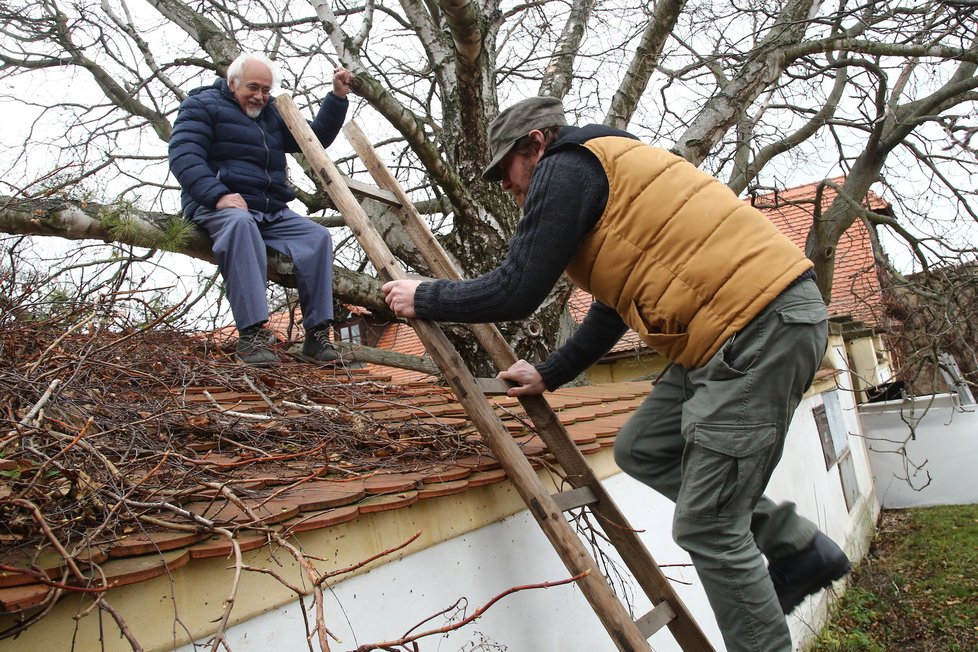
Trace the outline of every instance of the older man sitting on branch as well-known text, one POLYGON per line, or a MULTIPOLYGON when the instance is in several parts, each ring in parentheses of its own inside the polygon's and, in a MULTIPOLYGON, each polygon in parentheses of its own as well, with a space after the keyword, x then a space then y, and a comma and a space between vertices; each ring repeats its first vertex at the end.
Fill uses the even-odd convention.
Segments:
MULTIPOLYGON (((182 208, 185 218, 200 226, 210 237, 239 335, 236 355, 245 364, 266 365, 280 361, 270 346, 275 338, 264 326, 268 318, 266 246, 293 260, 306 337, 299 357, 310 362, 330 362, 339 357, 328 336, 333 317, 332 276, 333 249, 329 230, 290 209, 287 204, 296 197, 288 182, 286 153, 299 151, 299 146, 270 100, 280 78, 274 63, 260 54, 242 54, 228 67, 227 78, 191 91, 179 110, 169 145, 169 167, 182 188, 182 208)), ((328 93, 310 126, 324 147, 333 142, 345 119, 353 74, 342 68, 335 69, 332 92, 328 93)))

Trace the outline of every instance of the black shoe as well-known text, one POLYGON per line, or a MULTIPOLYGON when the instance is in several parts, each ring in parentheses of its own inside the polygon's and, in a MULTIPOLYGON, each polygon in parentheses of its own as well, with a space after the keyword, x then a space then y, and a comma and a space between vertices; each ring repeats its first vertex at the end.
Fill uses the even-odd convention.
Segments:
POLYGON ((840 547, 823 533, 818 532, 810 545, 802 551, 770 563, 768 569, 783 612, 786 616, 797 607, 805 597, 827 587, 850 572, 851 563, 840 547))
POLYGON ((340 357, 338 352, 329 339, 329 324, 316 326, 307 332, 299 357, 303 360, 309 362, 331 362, 336 360, 340 357))
POLYGON ((257 324, 239 331, 239 336, 236 348, 236 357, 242 362, 249 365, 262 366, 272 365, 279 362, 279 357, 270 349, 270 345, 275 341, 274 335, 270 330, 263 328, 261 324, 257 324))

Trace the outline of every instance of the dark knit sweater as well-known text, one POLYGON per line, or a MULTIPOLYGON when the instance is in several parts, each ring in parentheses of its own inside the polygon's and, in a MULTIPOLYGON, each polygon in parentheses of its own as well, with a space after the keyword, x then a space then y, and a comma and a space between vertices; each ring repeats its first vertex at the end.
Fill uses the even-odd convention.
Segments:
MULTIPOLYGON (((559 142, 537 164, 528 190, 522 218, 504 259, 497 268, 475 279, 459 281, 440 280, 422 283, 415 293, 415 310, 420 318, 439 321, 482 323, 519 320, 528 317, 542 303, 569 263, 584 235, 592 229, 602 214, 608 198, 608 179, 594 155, 580 147, 559 147, 559 142)), ((580 326, 566 343, 537 366, 548 389, 553 390, 572 379, 610 350, 628 328, 614 310, 600 303, 594 303, 580 326)), ((561 138, 578 127, 564 127, 561 138)))

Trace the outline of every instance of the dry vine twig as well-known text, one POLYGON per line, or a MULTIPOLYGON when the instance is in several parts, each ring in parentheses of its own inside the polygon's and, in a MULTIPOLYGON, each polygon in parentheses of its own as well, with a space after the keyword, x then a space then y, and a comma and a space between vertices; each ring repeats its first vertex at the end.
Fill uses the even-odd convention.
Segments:
POLYGON ((352 652, 369 652, 373 650, 392 650, 398 647, 404 648, 408 645, 427 637, 442 634, 460 629, 479 618, 498 601, 512 594, 527 590, 551 588, 575 582, 589 575, 590 571, 585 571, 574 576, 558 581, 516 586, 510 588, 498 594, 470 615, 455 623, 416 634, 410 636, 410 632, 436 616, 449 611, 456 607, 459 603, 456 604, 415 626, 401 639, 361 645, 352 652))

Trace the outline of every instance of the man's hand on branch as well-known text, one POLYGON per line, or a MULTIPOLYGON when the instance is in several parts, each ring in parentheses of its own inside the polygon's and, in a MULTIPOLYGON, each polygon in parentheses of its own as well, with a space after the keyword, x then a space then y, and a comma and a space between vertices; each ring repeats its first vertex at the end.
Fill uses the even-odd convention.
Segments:
POLYGON ((333 93, 339 97, 344 98, 353 90, 354 74, 342 67, 337 67, 334 72, 333 81, 333 93))

